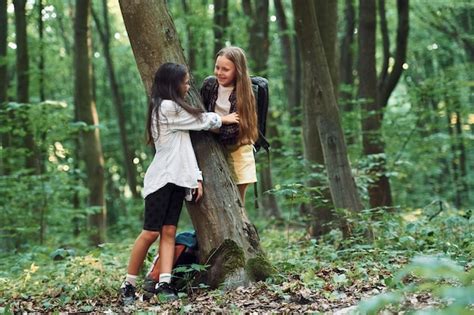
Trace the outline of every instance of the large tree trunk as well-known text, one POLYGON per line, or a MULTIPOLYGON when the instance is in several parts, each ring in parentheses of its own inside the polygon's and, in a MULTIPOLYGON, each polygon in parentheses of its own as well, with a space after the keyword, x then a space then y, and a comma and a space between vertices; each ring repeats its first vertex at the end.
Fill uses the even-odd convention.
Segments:
POLYGON ((117 115, 120 138, 122 146, 122 151, 124 162, 124 167, 126 171, 127 181, 134 198, 141 198, 140 194, 137 189, 137 177, 135 164, 133 162, 134 157, 133 150, 129 145, 126 127, 126 120, 125 116, 124 105, 119 86, 117 82, 113 61, 110 49, 110 26, 108 16, 107 0, 103 0, 103 26, 98 16, 93 11, 93 16, 103 47, 104 53, 104 57, 106 64, 107 72, 111 89, 113 102, 117 115))
POLYGON ((225 45, 227 30, 229 25, 228 8, 228 0, 214 0, 214 24, 213 28, 214 32, 214 56, 216 56, 219 50, 223 48, 225 45))
MULTIPOLYGON (((259 0, 252 3, 252 1, 246 1, 243 7, 246 14, 251 22, 248 26, 248 31, 250 35, 249 46, 249 59, 253 61, 252 66, 253 72, 263 77, 267 77, 267 66, 269 54, 269 0, 259 0)), ((266 214, 279 218, 281 217, 281 213, 275 195, 271 194, 264 194, 263 192, 267 191, 273 188, 273 184, 271 172, 271 160, 261 164, 260 173, 259 189, 263 193, 260 195, 261 204, 266 214)), ((276 138, 277 129, 273 126, 272 128, 267 128, 267 136, 270 140, 276 138)), ((267 121, 268 126, 272 124, 272 109, 269 105, 267 121)))
POLYGON ((96 107, 92 95, 92 74, 91 51, 91 41, 89 24, 90 0, 76 0, 76 9, 74 31, 75 52, 74 57, 75 81, 75 93, 74 98, 77 109, 78 119, 84 122, 88 125, 88 129, 81 131, 81 149, 86 168, 87 180, 87 186, 89 190, 89 207, 96 207, 96 213, 89 215, 89 222, 91 229, 91 240, 93 244, 99 244, 105 242, 106 226, 105 187, 104 178, 104 162, 98 127, 99 122, 96 107))
MULTIPOLYGON (((7 28, 8 30, 7 0, 0 0, 0 23, 2 26, 0 29, 0 60, 6 60, 7 56, 7 28)), ((0 62, 0 109, 4 109, 8 100, 7 97, 8 80, 7 71, 7 62, 0 62)), ((9 134, 1 132, 0 135, 0 139, 2 148, 4 149, 10 146, 9 134)), ((9 167, 5 163, 3 154, 0 158, 0 175, 7 175, 9 172, 9 167)))
MULTIPOLYGON (((233 184, 229 170, 220 146, 208 132, 197 132, 192 134, 193 144, 200 167, 204 175, 204 198, 197 204, 188 204, 188 209, 196 231, 200 250, 199 255, 200 261, 210 265, 207 274, 207 281, 213 288, 223 284, 227 287, 245 284, 250 280, 257 280, 265 278, 272 269, 260 246, 258 234, 253 224, 249 221, 244 208, 241 204, 237 187, 233 184)), ((123 0, 119 2, 127 31, 141 77, 149 94, 153 76, 159 65, 165 62, 173 62, 184 63, 184 58, 174 24, 169 14, 164 0, 156 1, 143 1, 139 3, 132 1, 123 0)), ((197 90, 194 86, 190 89, 189 97, 190 102, 196 106, 202 106, 197 90)))
MULTIPOLYGON (((310 1, 303 1, 293 0, 296 31, 300 47, 303 70, 303 87, 305 98, 305 115, 309 121, 316 124, 319 136, 327 172, 332 199, 336 208, 358 211, 363 208, 359 198, 347 154, 333 83, 320 32, 314 3, 310 1)), ((349 234, 348 225, 342 224, 345 235, 349 234)))
MULTIPOLYGON (((325 162, 318 126, 314 124, 315 114, 314 101, 315 95, 315 91, 309 91, 304 87, 303 96, 303 135, 304 157, 310 164, 308 172, 313 173, 319 171, 316 165, 324 166, 325 162)), ((337 2, 333 2, 327 3, 323 1, 316 1, 314 4, 320 33, 325 35, 321 38, 333 85, 336 83, 332 77, 336 72, 336 48, 337 12, 337 2)), ((329 225, 334 219, 332 198, 329 190, 323 189, 320 196, 313 195, 314 198, 321 197, 329 202, 325 203, 319 202, 317 204, 314 202, 302 206, 302 213, 310 218, 308 229, 311 236, 319 236, 329 232, 331 228, 329 225)), ((301 45, 301 38, 300 34, 305 34, 307 41, 312 37, 310 29, 306 34, 304 28, 309 27, 303 24, 305 19, 299 18, 295 20, 295 27, 299 37, 301 45)), ((328 184, 318 179, 310 179, 307 184, 310 187, 324 187, 328 184)), ((299 8, 294 8, 294 12, 301 12, 299 8)), ((307 81, 305 73, 303 73, 304 81, 307 81)), ((304 50, 309 48, 300 46, 304 50)), ((297 5, 304 5, 301 2, 297 5)), ((302 55, 302 59, 307 58, 302 55)))

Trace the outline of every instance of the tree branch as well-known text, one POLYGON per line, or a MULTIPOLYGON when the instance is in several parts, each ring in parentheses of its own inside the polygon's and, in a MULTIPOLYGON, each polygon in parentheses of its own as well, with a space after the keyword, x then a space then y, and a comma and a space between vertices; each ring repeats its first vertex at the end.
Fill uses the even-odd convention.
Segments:
POLYGON ((395 59, 395 63, 392 71, 388 76, 386 81, 379 92, 379 102, 380 106, 384 107, 388 104, 388 99, 396 86, 401 76, 403 69, 403 64, 405 63, 407 50, 409 27, 409 0, 398 0, 397 2, 398 20, 395 59))

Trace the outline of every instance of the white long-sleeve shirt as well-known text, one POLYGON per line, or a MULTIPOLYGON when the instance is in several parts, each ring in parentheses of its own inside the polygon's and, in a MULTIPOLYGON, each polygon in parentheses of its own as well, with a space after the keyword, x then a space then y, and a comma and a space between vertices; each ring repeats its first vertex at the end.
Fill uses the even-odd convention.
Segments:
POLYGON ((205 130, 219 128, 222 124, 220 116, 215 113, 203 113, 200 119, 193 116, 174 102, 170 100, 163 100, 159 110, 159 137, 156 128, 156 114, 152 114, 152 134, 156 151, 154 158, 146 172, 144 180, 144 188, 142 193, 144 198, 169 183, 188 188, 196 188, 199 180, 203 180, 199 169, 189 134, 189 130, 205 130))
POLYGON ((234 86, 226 87, 219 85, 218 90, 218 97, 216 101, 215 110, 213 110, 221 116, 224 116, 229 114, 230 113, 231 103, 230 104, 229 98, 234 88, 234 86))

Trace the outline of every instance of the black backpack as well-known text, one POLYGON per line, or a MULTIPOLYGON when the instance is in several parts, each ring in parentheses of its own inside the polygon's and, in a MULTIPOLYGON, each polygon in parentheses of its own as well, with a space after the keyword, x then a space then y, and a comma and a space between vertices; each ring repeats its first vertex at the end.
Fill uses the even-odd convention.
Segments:
MULTIPOLYGON (((269 104, 269 97, 268 80, 262 77, 254 76, 251 79, 253 92, 256 100, 257 114, 257 124, 259 133, 259 137, 254 145, 257 152, 262 148, 269 153, 270 144, 265 137, 266 125, 266 121, 269 104)), ((207 105, 212 89, 206 87, 213 87, 216 83, 216 78, 213 76, 208 76, 204 81, 202 86, 207 88, 201 89, 201 95, 203 98, 203 102, 207 105)))
POLYGON ((259 136, 255 144, 255 147, 257 151, 261 148, 264 148, 268 154, 270 146, 269 141, 265 138, 266 126, 266 122, 269 104, 269 97, 268 80, 262 77, 255 76, 251 78, 253 91, 256 99, 258 124, 259 136))

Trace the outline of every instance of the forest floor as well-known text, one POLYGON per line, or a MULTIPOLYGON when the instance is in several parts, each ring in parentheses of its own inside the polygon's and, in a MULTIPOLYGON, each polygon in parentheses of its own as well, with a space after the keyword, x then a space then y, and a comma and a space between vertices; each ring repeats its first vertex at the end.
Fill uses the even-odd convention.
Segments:
MULTIPOLYGON (((123 307, 117 295, 105 296, 73 302, 61 306, 58 299, 56 304, 53 299, 47 299, 47 303, 30 298, 10 300, 7 307, 0 308, 0 313, 35 312, 66 312, 70 313, 87 312, 114 313, 144 312, 199 313, 221 312, 226 313, 275 313, 296 313, 317 312, 327 314, 352 314, 357 312, 357 306, 361 300, 384 292, 388 288, 378 279, 374 278, 367 281, 360 281, 349 286, 336 288, 329 283, 333 273, 339 274, 342 270, 321 270, 318 275, 322 279, 327 279, 328 283, 324 288, 317 290, 308 289, 303 282, 295 277, 278 285, 262 282, 254 283, 246 287, 239 287, 225 291, 219 290, 206 291, 198 290, 176 301, 170 302, 162 302, 156 297, 149 301, 137 300, 134 305, 123 307)), ((428 293, 415 293, 406 296, 404 302, 391 309, 393 313, 403 312, 403 310, 427 310, 440 307, 444 304, 428 293)))
MULTIPOLYGON (((304 228, 270 226, 259 226, 262 247, 275 268, 275 274, 264 282, 257 282, 245 287, 235 285, 229 290, 188 287, 187 294, 182 293, 177 301, 162 304, 156 297, 150 301, 137 301, 133 306, 123 307, 118 298, 118 289, 123 279, 133 239, 107 243, 95 248, 36 246, 20 252, 0 253, 0 313, 37 312, 92 312, 109 313, 142 312, 197 313, 219 312, 230 313, 288 313, 317 312, 327 314, 376 314, 382 311, 389 314, 425 312, 432 310, 439 314, 474 314, 474 242, 473 219, 464 212, 453 211, 441 214, 434 219, 420 212, 409 216, 388 214, 377 222, 372 222, 375 238, 369 243, 355 237, 345 241, 336 229, 319 240, 309 238, 304 228)), ((147 258, 148 266, 153 258, 153 252, 147 258)), ((206 267, 197 264, 196 270, 206 267)), ((360 226, 366 226, 365 221, 361 221, 360 226)))

